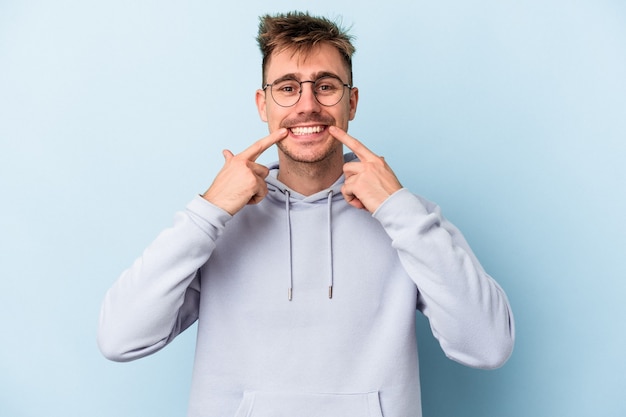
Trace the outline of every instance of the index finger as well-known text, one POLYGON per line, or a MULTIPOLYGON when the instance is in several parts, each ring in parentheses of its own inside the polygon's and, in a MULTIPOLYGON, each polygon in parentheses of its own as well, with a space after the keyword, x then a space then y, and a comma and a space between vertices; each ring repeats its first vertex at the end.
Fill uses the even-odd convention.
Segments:
POLYGON ((329 131, 332 136, 336 139, 342 143, 355 153, 358 158, 362 161, 368 161, 379 158, 378 156, 370 150, 363 144, 359 141, 348 134, 343 130, 335 126, 331 126, 329 131))
POLYGON ((253 162, 266 150, 274 144, 286 137, 288 131, 284 127, 271 133, 267 136, 259 140, 254 143, 249 147, 237 155, 253 162))

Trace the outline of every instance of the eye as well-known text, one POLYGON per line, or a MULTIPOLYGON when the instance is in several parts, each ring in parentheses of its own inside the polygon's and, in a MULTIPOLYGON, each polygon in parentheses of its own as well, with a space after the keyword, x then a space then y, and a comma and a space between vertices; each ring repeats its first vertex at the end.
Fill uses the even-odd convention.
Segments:
POLYGON ((294 80, 286 80, 274 84, 272 90, 283 95, 293 95, 299 93, 300 86, 298 82, 294 80))
POLYGON ((333 77, 324 77, 317 80, 315 84, 315 89, 318 94, 323 94, 325 95, 332 94, 339 90, 342 86, 340 81, 333 77))

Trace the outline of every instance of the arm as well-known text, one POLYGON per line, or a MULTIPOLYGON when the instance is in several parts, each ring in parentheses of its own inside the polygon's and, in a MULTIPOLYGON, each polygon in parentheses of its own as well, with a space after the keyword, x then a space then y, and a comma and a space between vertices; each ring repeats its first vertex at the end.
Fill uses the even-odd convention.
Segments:
POLYGON ((469 366, 485 368, 495 368, 502 365, 511 354, 514 342, 514 324, 512 314, 505 294, 493 279, 486 274, 459 230, 442 216, 438 207, 418 198, 403 188, 384 159, 376 155, 361 143, 337 127, 331 127, 331 134, 355 153, 361 162, 352 162, 344 164, 345 182, 342 191, 346 200, 355 207, 368 210, 383 226, 390 237, 404 267, 419 289, 418 307, 429 319, 433 333, 448 357, 469 366))
POLYGON ((254 162, 269 147, 286 136, 287 129, 280 129, 254 143, 238 155, 233 155, 229 150, 224 151, 225 163, 212 184, 202 197, 199 196, 190 203, 185 211, 177 214, 173 227, 163 231, 132 266, 123 273, 106 295, 101 310, 98 338, 99 347, 106 357, 118 361, 128 361, 148 355, 161 349, 196 320, 198 316, 200 289, 199 268, 207 262, 215 247, 215 243, 228 220, 247 204, 255 204, 262 200, 268 192, 264 179, 268 174, 268 169, 254 162))

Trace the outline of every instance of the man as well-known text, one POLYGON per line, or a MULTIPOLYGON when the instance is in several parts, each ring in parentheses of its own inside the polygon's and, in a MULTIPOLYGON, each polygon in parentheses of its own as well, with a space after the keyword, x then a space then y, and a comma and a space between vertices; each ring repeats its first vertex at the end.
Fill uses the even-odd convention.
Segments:
POLYGON ((268 124, 270 134, 237 155, 224 150, 225 164, 208 189, 177 215, 173 227, 163 231, 107 293, 102 308, 98 340, 105 357, 124 362, 157 352, 198 319, 197 346, 189 410, 189 416, 375 416, 396 417, 421 416, 421 406, 415 326, 416 308, 428 317, 434 334, 449 357, 470 367, 493 368, 503 365, 512 351, 514 335, 512 315, 504 292, 482 268, 459 231, 442 216, 438 207, 404 189, 386 162, 346 132, 357 110, 358 90, 352 86, 351 57, 354 51, 348 35, 331 21, 301 13, 262 17, 258 39, 263 55, 263 86, 255 95, 260 118, 268 124), (254 161, 274 143, 278 149, 278 163, 265 168, 254 161), (343 156, 343 145, 354 152, 343 156))

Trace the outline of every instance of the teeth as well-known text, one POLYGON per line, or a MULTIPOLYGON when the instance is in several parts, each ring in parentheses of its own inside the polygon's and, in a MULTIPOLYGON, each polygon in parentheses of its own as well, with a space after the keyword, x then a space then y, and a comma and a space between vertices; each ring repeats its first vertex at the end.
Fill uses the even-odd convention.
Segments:
POLYGON ((305 135, 317 133, 321 132, 323 130, 323 126, 311 126, 307 127, 295 127, 291 129, 292 133, 295 135, 305 135))

